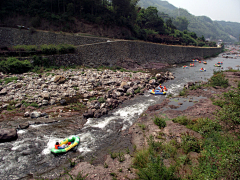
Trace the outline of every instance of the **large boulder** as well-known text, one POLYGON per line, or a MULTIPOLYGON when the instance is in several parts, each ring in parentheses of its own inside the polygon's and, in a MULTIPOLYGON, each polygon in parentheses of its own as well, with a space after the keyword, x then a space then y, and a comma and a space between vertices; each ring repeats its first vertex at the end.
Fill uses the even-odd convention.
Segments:
POLYGON ((66 80, 66 78, 65 77, 61 75, 58 75, 54 77, 54 82, 60 84, 65 82, 66 80))
POLYGON ((16 140, 18 136, 17 137, 17 133, 16 129, 9 129, 5 128, 7 129, 0 129, 0 142, 6 142, 14 140, 16 140))
POLYGON ((41 112, 35 111, 33 111, 30 115, 31 118, 37 118, 41 116, 41 112))

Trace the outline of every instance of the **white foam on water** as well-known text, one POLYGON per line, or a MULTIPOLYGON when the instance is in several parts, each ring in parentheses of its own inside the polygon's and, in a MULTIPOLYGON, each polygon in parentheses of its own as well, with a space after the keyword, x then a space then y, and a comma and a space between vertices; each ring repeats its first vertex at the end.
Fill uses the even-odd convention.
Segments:
POLYGON ((38 128, 42 126, 47 126, 49 124, 38 124, 36 125, 29 125, 33 128, 38 128))
POLYGON ((21 147, 25 146, 25 142, 28 140, 26 138, 25 140, 17 141, 12 144, 14 146, 10 149, 14 151, 21 147))
POLYGON ((128 106, 124 108, 120 109, 113 114, 120 114, 120 117, 124 119, 123 121, 123 125, 124 123, 122 130, 124 130, 133 124, 133 120, 135 119, 136 115, 139 116, 146 108, 147 106, 148 108, 148 104, 144 104, 143 103, 139 104, 135 104, 131 106, 128 106), (127 124, 125 123, 124 122, 127 122, 127 124))
POLYGON ((154 102, 156 100, 152 99, 149 99, 148 102, 154 102))
POLYGON ((62 141, 60 140, 61 139, 56 137, 50 136, 44 136, 47 142, 47 144, 43 150, 41 154, 46 155, 51 153, 51 149, 55 147, 55 143, 58 142, 62 141))
POLYGON ((17 134, 23 134, 27 132, 27 130, 19 130, 18 129, 17 134))
POLYGON ((76 136, 80 137, 80 143, 78 147, 78 151, 86 153, 86 152, 90 152, 93 150, 88 147, 89 146, 89 142, 93 143, 93 144, 95 143, 95 139, 90 132, 86 132, 88 133, 79 134, 76 136))
POLYGON ((105 117, 103 121, 95 121, 97 122, 93 125, 91 126, 94 127, 101 128, 102 129, 108 125, 111 121, 112 120, 116 118, 114 117, 107 117, 106 119, 105 117))

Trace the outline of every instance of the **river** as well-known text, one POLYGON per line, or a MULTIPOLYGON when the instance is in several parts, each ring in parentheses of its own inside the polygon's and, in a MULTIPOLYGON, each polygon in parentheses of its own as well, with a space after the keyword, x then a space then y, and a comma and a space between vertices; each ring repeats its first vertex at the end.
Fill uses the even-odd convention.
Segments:
MULTIPOLYGON (((121 133, 127 131, 130 126, 133 125, 137 118, 151 105, 162 102, 166 96, 154 96, 146 92, 144 95, 135 97, 134 99, 126 101, 120 106, 108 115, 97 119, 89 118, 82 128, 77 127, 81 120, 71 118, 59 121, 51 124, 39 125, 31 125, 27 130, 18 130, 18 139, 15 141, 0 144, 0 179, 4 180, 15 179, 29 179, 33 177, 47 177, 45 178, 57 177, 58 174, 65 169, 69 169, 70 159, 84 157, 85 160, 94 160, 98 157, 109 152, 130 147, 130 142, 127 135, 124 139, 120 134, 121 133), (76 153, 71 151, 63 155, 55 156, 50 153, 50 149, 54 146, 55 142, 70 136, 71 135, 75 135, 79 136, 81 142, 76 153), (69 124, 74 124, 70 128, 69 124)), ((221 53, 218 57, 207 59, 207 64, 194 62, 195 66, 184 70, 181 66, 185 65, 189 66, 190 62, 178 65, 169 69, 167 69, 177 77, 173 80, 170 80, 163 84, 168 88, 168 92, 176 96, 186 83, 192 81, 205 81, 213 75, 214 70, 220 70, 220 68, 212 66, 218 62, 223 62, 223 70, 227 70, 229 66, 235 69, 237 69, 236 65, 240 65, 240 57, 235 59, 225 58, 224 59, 221 53), (206 68, 206 72, 201 72, 198 70, 202 67, 206 68)))

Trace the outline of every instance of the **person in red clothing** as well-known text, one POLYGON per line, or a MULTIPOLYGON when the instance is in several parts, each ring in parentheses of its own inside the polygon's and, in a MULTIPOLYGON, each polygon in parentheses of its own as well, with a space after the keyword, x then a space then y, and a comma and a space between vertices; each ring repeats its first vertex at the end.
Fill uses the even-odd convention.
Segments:
POLYGON ((55 149, 58 149, 59 145, 59 142, 56 142, 55 147, 55 149))
POLYGON ((71 142, 69 142, 66 144, 64 144, 60 146, 59 142, 56 142, 55 147, 55 149, 64 149, 70 145, 71 145, 71 142))

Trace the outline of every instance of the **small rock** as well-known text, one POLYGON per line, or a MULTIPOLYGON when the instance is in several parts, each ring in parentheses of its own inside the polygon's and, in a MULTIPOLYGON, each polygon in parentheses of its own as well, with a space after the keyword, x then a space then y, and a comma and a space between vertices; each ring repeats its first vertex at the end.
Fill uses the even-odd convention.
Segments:
POLYGON ((30 113, 28 111, 24 113, 24 117, 29 117, 30 115, 30 113))
POLYGON ((46 114, 48 113, 44 112, 43 113, 42 112, 40 116, 43 117, 48 115, 46 114))
POLYGON ((4 95, 7 94, 7 90, 8 89, 4 88, 0 91, 0 95, 4 95))
POLYGON ((42 103, 42 105, 48 105, 48 100, 43 100, 42 103))
POLYGON ((50 100, 50 105, 53 105, 57 102, 53 99, 50 100))
POLYGON ((66 105, 66 100, 65 99, 61 99, 60 102, 61 105, 66 105))
POLYGON ((54 77, 54 81, 55 83, 59 83, 60 84, 65 82, 66 80, 66 78, 65 77, 61 75, 58 75, 54 77))
POLYGON ((21 107, 22 104, 20 103, 18 103, 14 106, 17 108, 21 107))
POLYGON ((27 129, 29 127, 29 123, 28 122, 24 122, 26 123, 19 124, 19 129, 27 129))
POLYGON ((3 104, 2 106, 3 110, 5 108, 8 108, 6 107, 10 105, 6 103, 7 104, 3 104))

